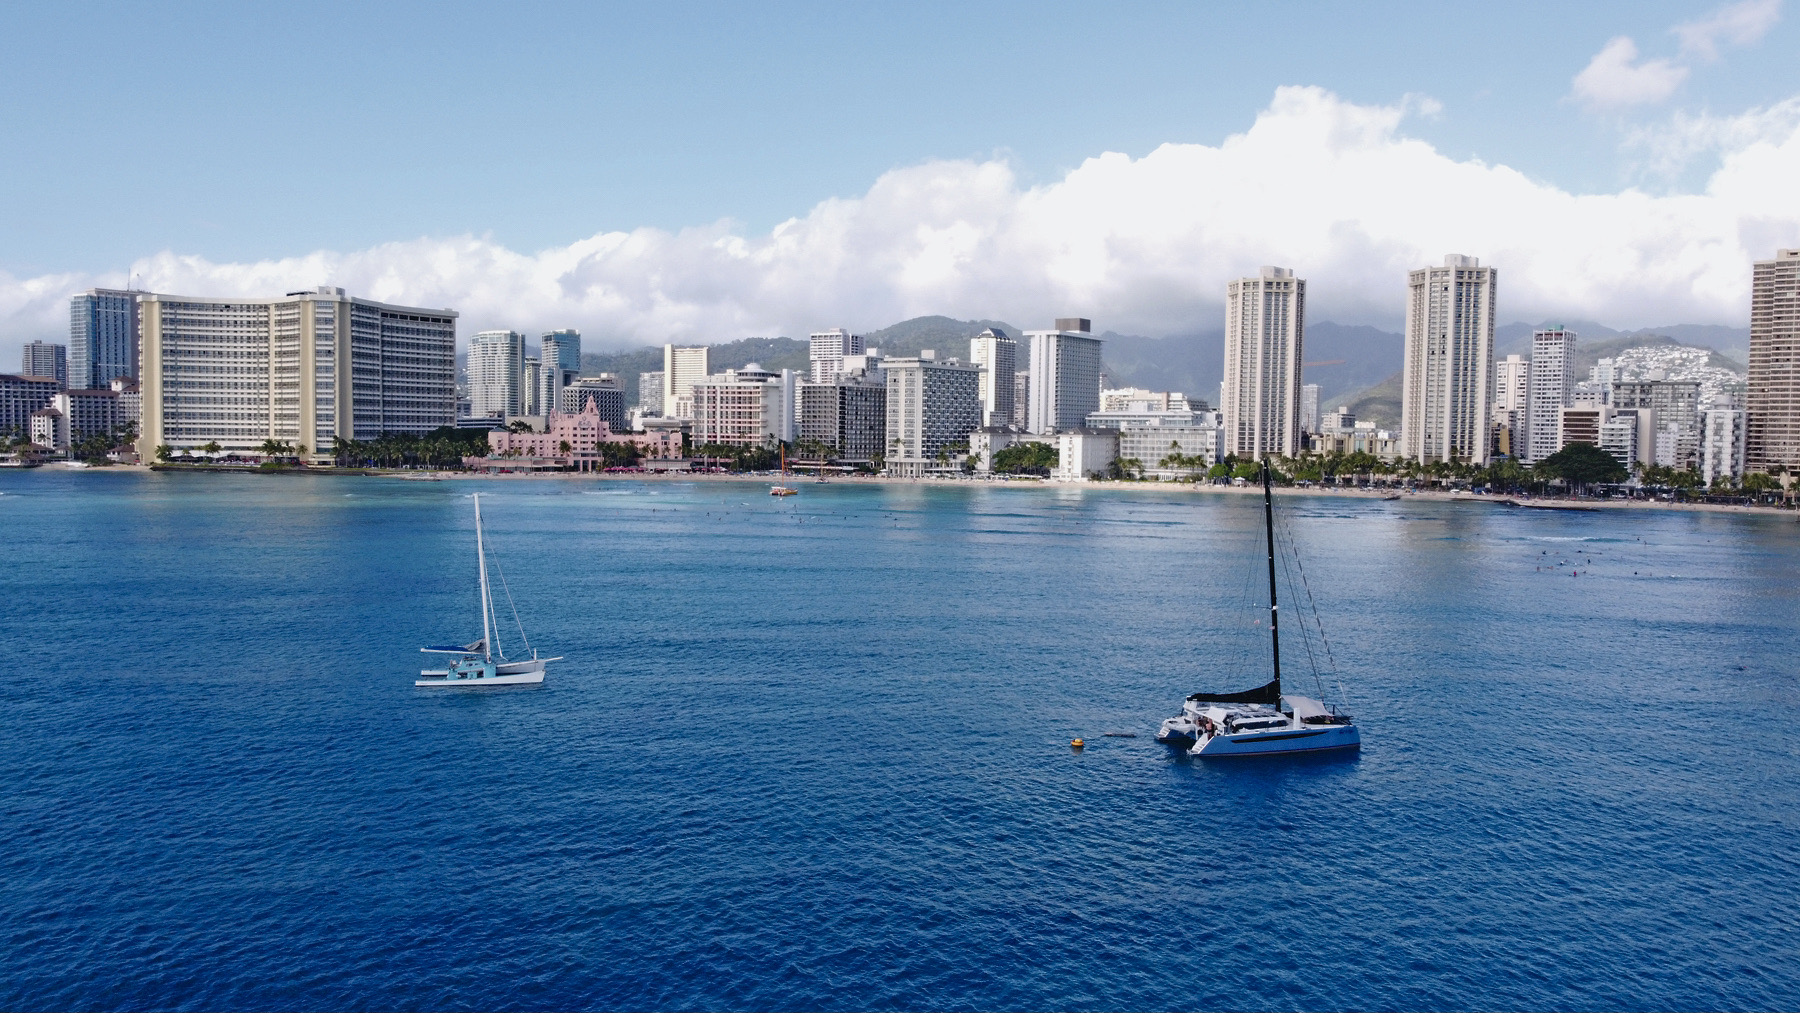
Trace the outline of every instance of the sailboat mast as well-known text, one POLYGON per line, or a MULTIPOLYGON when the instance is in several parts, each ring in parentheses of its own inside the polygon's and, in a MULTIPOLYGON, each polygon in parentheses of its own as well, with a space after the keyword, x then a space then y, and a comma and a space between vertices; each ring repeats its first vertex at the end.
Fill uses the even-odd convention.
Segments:
POLYGON ((1278 699, 1280 691, 1280 663, 1277 618, 1275 545, 1272 516, 1272 493, 1271 470, 1266 457, 1262 464, 1262 475, 1265 497, 1265 516, 1267 540, 1270 604, 1270 626, 1274 677, 1273 682, 1278 699))
POLYGON ((491 605, 489 585, 485 562, 479 499, 479 494, 474 494, 479 576, 482 607, 483 634, 483 647, 486 660, 492 661, 491 605))

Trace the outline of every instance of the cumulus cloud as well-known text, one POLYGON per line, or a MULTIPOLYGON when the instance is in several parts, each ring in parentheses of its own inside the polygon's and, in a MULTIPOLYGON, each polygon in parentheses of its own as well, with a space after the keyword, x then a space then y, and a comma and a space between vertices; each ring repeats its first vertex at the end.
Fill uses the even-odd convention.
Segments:
POLYGON ((1603 109, 1661 102, 1669 97, 1689 75, 1688 69, 1665 59, 1640 60, 1636 43, 1629 37, 1620 36, 1609 41, 1573 79, 1572 94, 1576 99, 1593 108, 1603 109))
POLYGON ((1631 129, 1625 136, 1624 149, 1638 158, 1638 168, 1652 175, 1670 179, 1700 157, 1743 151, 1759 145, 1778 145, 1800 128, 1800 95, 1733 115, 1716 115, 1708 112, 1692 113, 1677 110, 1667 121, 1643 125, 1631 129))
POLYGON ((581 327, 589 347, 803 333, 826 326, 873 328, 919 314, 1003 318, 1028 327, 1064 315, 1089 316, 1102 328, 1157 335, 1217 328, 1225 283, 1269 263, 1291 267, 1308 280, 1313 318, 1393 323, 1401 317, 1407 271, 1461 252, 1498 267, 1502 318, 1591 317, 1619 327, 1684 322, 1740 323, 1746 316, 1750 261, 1800 241, 1800 131, 1791 117, 1763 117, 1758 128, 1713 131, 1721 162, 1702 193, 1663 196, 1632 189, 1603 194, 1573 194, 1502 165, 1448 157, 1402 130, 1407 116, 1433 108, 1417 98, 1387 106, 1353 104, 1319 88, 1284 87, 1248 129, 1215 145, 1168 143, 1142 156, 1100 153, 1052 182, 1025 187, 1007 161, 936 161, 886 172, 860 197, 828 200, 762 234, 725 222, 674 231, 606 232, 564 247, 522 254, 480 237, 433 238, 256 263, 219 263, 165 251, 109 275, 0 278, 0 333, 26 338, 66 333, 67 295, 92 284, 120 284, 132 273, 151 291, 262 296, 328 282, 376 300, 459 309, 464 336, 485 327, 581 327))
POLYGON ((1718 59, 1721 44, 1744 46, 1758 42, 1780 20, 1781 0, 1743 0, 1723 7, 1705 18, 1676 26, 1671 32, 1680 40, 1682 54, 1710 61, 1718 59))

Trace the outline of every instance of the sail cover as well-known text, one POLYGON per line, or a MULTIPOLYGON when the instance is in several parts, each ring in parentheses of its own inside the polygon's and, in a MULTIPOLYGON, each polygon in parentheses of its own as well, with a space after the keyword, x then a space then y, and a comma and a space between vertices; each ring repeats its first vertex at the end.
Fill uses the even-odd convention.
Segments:
POLYGON ((1279 680, 1274 680, 1260 687, 1250 690, 1233 693, 1195 693, 1186 698, 1190 701, 1201 702, 1256 704, 1276 705, 1281 697, 1281 693, 1279 680))

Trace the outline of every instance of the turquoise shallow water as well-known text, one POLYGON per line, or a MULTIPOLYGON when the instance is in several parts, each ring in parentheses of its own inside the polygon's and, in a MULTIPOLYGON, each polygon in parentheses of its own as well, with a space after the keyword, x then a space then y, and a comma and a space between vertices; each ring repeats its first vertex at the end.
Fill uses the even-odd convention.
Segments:
MULTIPOLYGON (((779 502, 758 485, 56 473, 0 474, 8 564, 0 570, 0 766, 0 1002, 11 1008, 1767 1008, 1791 1006, 1800 977, 1800 733, 1800 528, 1791 517, 1510 511, 1489 505, 1295 498, 1283 504, 1366 747, 1356 759, 1202 764, 1169 754, 1149 736, 1194 688, 1247 688, 1266 674, 1253 498, 1154 490, 813 486, 779 502), (567 657, 541 689, 468 693, 414 690, 420 644, 470 637, 475 617, 469 493, 480 490, 497 556, 535 644, 567 657)), ((1305 643, 1288 633, 1290 674, 1306 672, 1305 643)))

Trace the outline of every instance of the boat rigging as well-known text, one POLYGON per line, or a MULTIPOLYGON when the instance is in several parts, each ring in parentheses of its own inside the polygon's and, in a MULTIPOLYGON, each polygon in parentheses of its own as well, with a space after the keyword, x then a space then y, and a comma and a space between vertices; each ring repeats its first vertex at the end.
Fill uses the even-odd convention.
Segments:
POLYGON ((540 658, 536 649, 530 647, 502 571, 501 581, 523 645, 532 652, 530 659, 508 660, 498 641, 496 609, 489 580, 478 493, 474 497, 476 540, 483 635, 479 641, 459 646, 430 646, 421 648, 422 653, 454 655, 456 659, 444 670, 422 670, 414 685, 418 687, 461 687, 539 684, 543 682, 546 665, 562 657, 540 658))
POLYGON ((1269 598, 1269 629, 1273 679, 1258 688, 1234 692, 1198 692, 1187 697, 1181 713, 1163 722, 1156 740, 1185 750, 1189 755, 1209 758, 1278 755, 1359 749, 1361 735, 1350 717, 1316 699, 1282 692, 1274 520, 1271 469, 1266 459, 1262 464, 1269 598))

